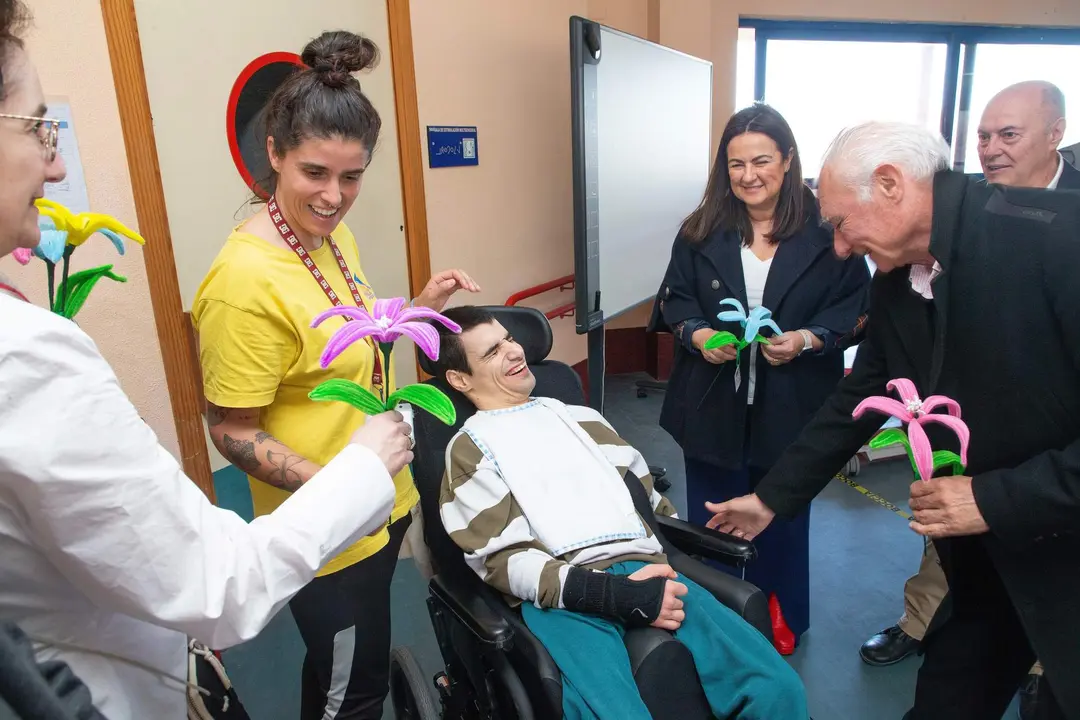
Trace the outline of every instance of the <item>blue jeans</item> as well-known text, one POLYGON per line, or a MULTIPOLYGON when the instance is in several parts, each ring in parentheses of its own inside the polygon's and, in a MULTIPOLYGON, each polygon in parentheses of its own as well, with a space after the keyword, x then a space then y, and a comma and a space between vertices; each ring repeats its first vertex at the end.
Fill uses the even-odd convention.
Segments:
MULTIPOLYGON (((742 720, 807 720, 808 712, 803 682, 761 634, 703 588, 681 575, 677 580, 687 586, 689 592, 683 598, 686 618, 674 635, 690 651, 712 712, 718 718, 738 718, 742 720)), ((623 625, 601 617, 564 610, 540 609, 526 602, 521 609, 526 625, 548 651, 562 673, 564 717, 568 720, 652 720, 635 684, 623 638, 623 625)), ((646 565, 638 560, 614 564, 607 572, 627 576, 646 565)))

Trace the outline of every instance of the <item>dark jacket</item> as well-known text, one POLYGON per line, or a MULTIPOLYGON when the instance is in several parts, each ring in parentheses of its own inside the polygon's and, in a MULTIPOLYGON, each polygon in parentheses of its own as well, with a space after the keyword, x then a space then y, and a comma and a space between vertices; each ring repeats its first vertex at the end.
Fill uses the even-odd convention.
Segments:
POLYGON ((688 331, 683 342, 677 326, 687 320, 703 319, 715 330, 727 330, 742 338, 742 328, 736 323, 718 322, 719 301, 733 296, 746 308, 747 301, 737 233, 716 230, 700 244, 677 237, 657 303, 658 314, 654 327, 664 326, 676 334, 676 354, 659 423, 679 443, 687 457, 734 470, 746 463, 767 469, 825 401, 844 373, 843 352, 834 346, 837 338, 852 329, 866 304, 870 273, 862 258, 841 260, 833 253, 831 234, 821 227, 815 210, 799 233, 778 243, 762 299, 782 332, 808 327, 826 335, 826 348, 820 353, 805 353, 784 366, 772 367, 758 351, 750 446, 745 448, 750 347, 742 351, 739 389, 735 388, 736 362, 711 365, 690 345, 688 331))
MULTIPOLYGON (((1060 148, 1059 151, 1064 159, 1075 169, 1080 165, 1080 143, 1076 143, 1064 148, 1060 148)), ((1080 183, 1080 175, 1075 175, 1075 179, 1080 183)))
POLYGON ((1076 169, 1073 165, 1066 161, 1062 170, 1062 174, 1060 178, 1056 189, 1061 190, 1080 190, 1080 170, 1076 169))
MULTIPOLYGON (((1080 171, 1075 168, 1072 163, 1072 154, 1066 149, 1061 151, 1063 157, 1066 161, 1062 170, 1062 174, 1056 187, 1057 190, 1068 190, 1073 191, 1080 190, 1080 171)), ((865 327, 869 319, 865 314, 861 321, 853 331, 838 341, 839 345, 844 348, 859 344, 865 335, 865 327)))
MULTIPOLYGON (((876 274, 871 289, 870 321, 852 372, 755 490, 762 501, 782 517, 795 517, 880 426, 883 418, 870 413, 857 423, 850 416, 857 403, 869 396, 886 394, 886 382, 893 378, 913 379, 922 395, 943 394, 958 400, 971 433, 967 474, 972 476, 975 500, 991 531, 979 536, 936 540, 956 608, 985 601, 986 590, 1000 577, 1068 718, 1080 718, 1080 684, 1076 683, 1076 655, 1080 642, 1080 396, 1080 193, 988 185, 954 172, 941 172, 935 179, 931 253, 944 269, 932 285, 934 300, 929 303, 911 291, 907 268, 876 274)), ((956 438, 933 427, 929 433, 934 449, 956 449, 956 438)))

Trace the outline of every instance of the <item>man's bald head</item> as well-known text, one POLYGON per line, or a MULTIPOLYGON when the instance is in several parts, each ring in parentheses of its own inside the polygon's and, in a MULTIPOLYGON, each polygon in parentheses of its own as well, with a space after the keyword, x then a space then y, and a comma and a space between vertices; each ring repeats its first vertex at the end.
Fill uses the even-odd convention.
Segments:
POLYGON ((1057 150, 1065 131, 1065 99, 1060 89, 1051 83, 1042 81, 1026 81, 1009 86, 995 95, 985 107, 978 129, 978 152, 983 171, 989 182, 1010 185, 1032 187, 1046 187, 1056 175, 1059 161, 1057 150))
POLYGON ((1025 81, 1008 86, 996 94, 987 105, 987 111, 1019 105, 1030 109, 1041 117, 1048 129, 1056 121, 1065 117, 1065 100, 1063 92, 1055 84, 1045 81, 1025 81))

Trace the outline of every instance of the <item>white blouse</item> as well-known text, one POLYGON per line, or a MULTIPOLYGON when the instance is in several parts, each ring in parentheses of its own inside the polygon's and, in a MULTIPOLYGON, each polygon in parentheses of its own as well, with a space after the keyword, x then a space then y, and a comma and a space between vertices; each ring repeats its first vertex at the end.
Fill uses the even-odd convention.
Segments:
MULTIPOLYGON (((741 250, 741 256, 747 300, 747 314, 753 309, 762 305, 764 290, 773 258, 762 260, 755 255, 750 248, 744 246, 741 250)), ((758 350, 758 346, 755 342, 751 347, 749 366, 747 403, 751 406, 754 401, 756 378, 756 362, 758 350)))

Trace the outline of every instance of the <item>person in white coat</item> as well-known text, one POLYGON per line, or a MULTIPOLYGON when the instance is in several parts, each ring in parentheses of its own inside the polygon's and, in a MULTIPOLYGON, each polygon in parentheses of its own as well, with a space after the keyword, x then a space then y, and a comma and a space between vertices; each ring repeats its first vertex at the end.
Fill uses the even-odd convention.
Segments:
MULTIPOLYGON (((72 322, 9 293, 0 291, 0 621, 16 622, 33 643, 38 660, 63 660, 89 688, 96 708, 111 720, 184 718, 187 636, 219 649, 253 638, 328 559, 387 522, 394 499, 393 476, 412 460, 410 430, 396 411, 371 418, 353 437, 351 443, 274 512, 247 523, 234 513, 212 506, 140 417, 92 340, 72 322)), ((49 119, 38 75, 18 36, 29 15, 21 0, 0 0, 0 258, 39 242, 38 213, 33 202, 44 194, 44 183, 62 180, 66 170, 56 151, 57 121, 49 119)))

